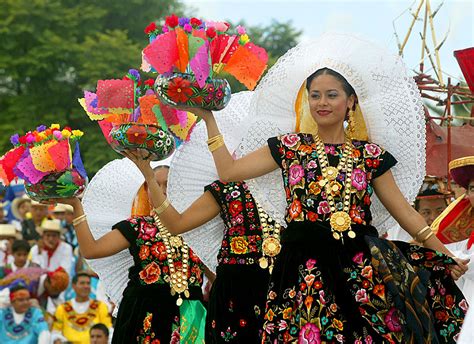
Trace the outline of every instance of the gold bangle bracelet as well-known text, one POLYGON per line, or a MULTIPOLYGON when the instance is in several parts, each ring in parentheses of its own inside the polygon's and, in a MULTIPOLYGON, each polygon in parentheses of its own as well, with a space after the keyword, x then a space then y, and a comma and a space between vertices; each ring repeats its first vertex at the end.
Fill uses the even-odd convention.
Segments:
POLYGON ((423 240, 421 238, 428 232, 432 232, 430 226, 426 226, 420 230, 416 233, 414 237, 417 242, 423 242, 423 240))
POLYGON ((221 139, 217 141, 210 145, 209 146, 209 151, 212 153, 221 147, 225 145, 223 138, 221 138, 221 139))
POLYGON ((160 215, 161 214, 167 209, 170 204, 170 201, 166 198, 163 202, 159 207, 153 209, 153 210, 156 215, 160 215))
POLYGON ((73 226, 76 226, 86 220, 86 214, 82 214, 84 215, 81 215, 74 219, 73 220, 72 222, 73 226))
POLYGON ((223 138, 223 135, 221 134, 219 134, 213 137, 208 139, 207 142, 208 146, 223 138))
POLYGON ((84 217, 80 219, 74 223, 73 224, 74 228, 75 227, 82 223, 86 221, 86 217, 84 217))
POLYGON ((434 232, 431 231, 421 242, 423 244, 434 235, 434 232))

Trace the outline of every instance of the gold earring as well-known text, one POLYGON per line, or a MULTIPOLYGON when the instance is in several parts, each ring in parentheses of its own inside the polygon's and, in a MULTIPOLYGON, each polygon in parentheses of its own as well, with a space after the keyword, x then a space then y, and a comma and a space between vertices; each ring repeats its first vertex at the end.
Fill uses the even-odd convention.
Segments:
POLYGON ((349 138, 353 139, 355 130, 354 116, 354 112, 351 110, 349 110, 348 113, 348 134, 349 138))

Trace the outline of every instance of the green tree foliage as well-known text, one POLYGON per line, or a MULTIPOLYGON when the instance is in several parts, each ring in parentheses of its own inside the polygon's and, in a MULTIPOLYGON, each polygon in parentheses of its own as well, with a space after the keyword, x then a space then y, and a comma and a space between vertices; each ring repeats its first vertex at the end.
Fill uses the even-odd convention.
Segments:
POLYGON ((126 1, 100 0, 1 0, 0 5, 0 40, 1 44, 0 67, 0 151, 4 152, 10 148, 9 136, 15 132, 24 132, 40 124, 58 123, 82 129, 86 134, 81 141, 82 151, 86 167, 92 173, 118 155, 108 148, 97 124, 88 120, 77 101, 82 95, 83 89, 93 89, 98 79, 111 78, 120 78, 129 68, 139 67, 141 60, 140 50, 148 43, 143 30, 150 21, 160 21, 170 13, 182 13, 183 7, 179 0, 130 0, 126 1))
MULTIPOLYGON (((97 124, 89 120, 78 103, 76 99, 82 97, 84 89, 94 89, 98 79, 120 78, 131 68, 139 68, 141 61, 141 50, 148 42, 143 30, 152 20, 160 24, 171 13, 190 16, 195 12, 184 7, 180 0, 131 0, 125 1, 103 0, 0 0, 0 153, 10 149, 9 136, 16 132, 22 133, 40 124, 58 123, 83 130, 85 134, 81 141, 81 149, 86 168, 91 175, 109 161, 120 156, 108 147, 97 124)), ((296 44, 301 32, 295 31, 290 22, 282 23, 274 21, 267 26, 246 27, 255 44, 265 47, 270 55, 270 65, 288 49, 296 44)), ((235 80, 230 80, 234 91, 242 90, 243 86, 235 80)))

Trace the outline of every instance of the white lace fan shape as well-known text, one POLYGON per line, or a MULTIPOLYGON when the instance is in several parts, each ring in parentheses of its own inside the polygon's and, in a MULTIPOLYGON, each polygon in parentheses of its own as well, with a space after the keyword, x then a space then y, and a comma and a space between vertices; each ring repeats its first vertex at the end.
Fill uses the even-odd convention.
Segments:
MULTIPOLYGON (((178 148, 171 162, 168 183, 167 193, 172 204, 179 212, 183 212, 197 199, 203 195, 205 186, 219 179, 212 156, 208 149, 206 142, 208 138, 205 122, 201 121, 192 132, 190 141, 178 148)), ((185 240, 211 271, 215 271, 217 264, 217 255, 222 242, 224 230, 224 224, 220 216, 216 216, 213 220, 189 232, 182 235, 185 240)), ((223 110, 213 113, 229 150, 232 153, 236 148, 243 134, 240 128, 242 120, 249 114, 250 103, 253 92, 247 91, 233 94, 229 104, 223 110)))
MULTIPOLYGON (((338 33, 326 33, 316 39, 300 44, 281 57, 262 80, 255 92, 245 136, 239 146, 238 155, 244 155, 266 144, 266 140, 270 137, 295 131, 295 114, 294 107, 298 91, 308 76, 317 70, 325 67, 335 70, 346 78, 356 91, 361 109, 368 129, 369 140, 380 145, 390 152, 398 160, 398 164, 392 169, 396 182, 407 200, 413 202, 425 176, 425 131, 423 105, 418 89, 400 57, 364 39, 352 34, 338 33)), ((280 171, 275 171, 267 175, 248 181, 249 186, 254 196, 274 218, 283 221, 286 207, 285 195, 280 171)), ((373 225, 382 233, 398 225, 374 195, 371 209, 373 214, 373 225)))
MULTIPOLYGON (((110 232, 115 224, 130 217, 133 201, 137 192, 144 181, 144 177, 135 165, 128 159, 118 159, 110 162, 98 171, 89 184, 84 194, 82 202, 89 226, 93 236, 97 239, 110 232)), ((105 287, 106 293, 115 304, 119 305, 124 290, 128 282, 128 270, 133 264, 133 259, 128 250, 124 250, 112 256, 98 259, 88 259, 87 263, 99 276, 105 287)), ((152 163, 152 167, 168 164, 169 159, 152 163)))

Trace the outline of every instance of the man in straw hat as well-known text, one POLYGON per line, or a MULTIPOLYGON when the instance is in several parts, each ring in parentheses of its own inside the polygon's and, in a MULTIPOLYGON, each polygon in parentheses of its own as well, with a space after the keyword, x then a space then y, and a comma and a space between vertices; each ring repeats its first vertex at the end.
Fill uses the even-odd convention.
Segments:
POLYGON ((60 267, 62 267, 66 272, 70 273, 73 260, 73 252, 71 246, 61 240, 61 236, 63 229, 59 220, 45 220, 42 225, 38 229, 38 231, 41 236, 41 242, 33 247, 31 250, 32 261, 48 271, 53 271, 60 267))
POLYGON ((25 240, 32 241, 39 240, 40 236, 38 232, 38 228, 42 223, 48 216, 48 206, 40 203, 36 201, 32 200, 31 203, 31 218, 27 219, 22 222, 22 235, 25 240))
POLYGON ((60 220, 64 230, 63 234, 65 242, 71 245, 74 250, 78 245, 77 238, 73 224, 74 214, 74 208, 67 204, 57 204, 53 210, 53 218, 60 220))
POLYGON ((6 265, 13 262, 13 257, 11 254, 11 247, 14 241, 19 238, 18 233, 14 225, 9 224, 0 224, 0 268, 6 265))
POLYGON ((13 224, 19 229, 21 230, 22 226, 22 222, 27 219, 29 213, 31 215, 31 200, 28 196, 24 195, 20 197, 17 197, 12 201, 10 209, 11 213, 14 218, 11 222, 13 224))

